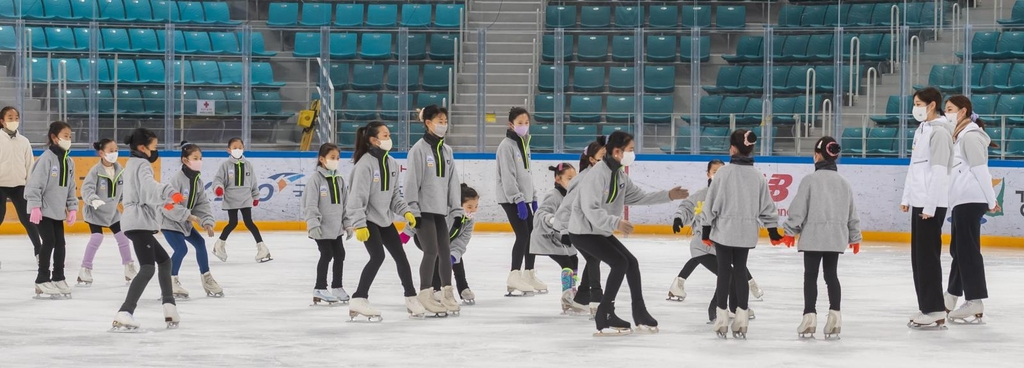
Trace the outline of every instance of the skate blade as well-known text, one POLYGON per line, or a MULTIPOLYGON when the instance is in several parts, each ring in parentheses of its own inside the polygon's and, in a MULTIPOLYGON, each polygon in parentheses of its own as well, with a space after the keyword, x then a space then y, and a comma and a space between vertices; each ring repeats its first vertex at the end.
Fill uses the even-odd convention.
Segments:
POLYGON ((721 339, 728 339, 727 334, 724 332, 716 332, 717 337, 721 339))
POLYGON ((841 340, 840 336, 838 332, 834 333, 832 333, 830 334, 826 333, 825 336, 825 340, 841 340))
POLYGON ((961 318, 949 317, 948 320, 949 322, 960 325, 981 325, 985 324, 983 317, 984 316, 976 315, 971 317, 961 318))
POLYGON ((798 337, 801 339, 809 340, 810 339, 815 339, 813 330, 812 332, 800 332, 798 333, 798 337))
POLYGON ((191 300, 189 296, 188 295, 178 294, 174 294, 173 297, 176 301, 187 301, 191 300))
POLYGON ((447 314, 450 317, 458 317, 461 315, 461 311, 448 311, 447 314))
POLYGON ((535 292, 525 292, 516 290, 512 291, 509 291, 506 295, 505 293, 505 297, 531 297, 535 296, 535 292), (519 295, 514 292, 519 291, 519 295))
POLYGON ((410 319, 423 320, 427 317, 423 314, 415 314, 410 311, 408 311, 408 318, 410 319))
POLYGON ((636 333, 649 334, 656 334, 660 332, 660 329, 656 326, 641 325, 637 325, 635 329, 636 333))
POLYGON ((382 316, 378 315, 374 315, 368 316, 357 313, 354 313, 350 312, 350 320, 347 322, 364 323, 379 323, 383 321, 382 316), (357 321, 357 317, 361 317, 357 321))
POLYGON ((927 324, 919 324, 912 321, 908 322, 908 327, 912 329, 918 330, 929 331, 938 331, 947 330, 948 328, 945 324, 945 320, 940 320, 933 323, 927 324))
POLYGON ((535 290, 534 293, 539 294, 547 294, 550 292, 546 289, 542 290, 535 290))
POLYGON ((113 333, 145 333, 149 331, 138 327, 131 327, 123 326, 121 327, 113 327, 107 331, 113 333))
POLYGON ((272 258, 268 256, 268 257, 260 259, 257 259, 256 262, 261 263, 265 263, 273 260, 273 258, 272 258))
POLYGON ((167 321, 169 322, 166 322, 166 329, 176 329, 180 326, 179 325, 180 322, 167 321))
POLYGON ((449 315, 445 312, 440 312, 436 313, 426 312, 428 313, 424 316, 427 318, 441 319, 449 317, 449 315))
POLYGON ((682 302, 685 300, 685 296, 678 296, 674 295, 671 293, 669 293, 667 298, 666 301, 682 302))
POLYGON ((209 297, 216 298, 222 298, 225 296, 223 292, 215 293, 207 292, 207 296, 209 297))
POLYGON ((76 287, 87 287, 91 286, 93 282, 91 281, 84 281, 80 279, 78 279, 77 282, 76 287))
POLYGON ((33 295, 33 299, 40 300, 61 300, 70 299, 62 295, 56 294, 38 294, 34 296, 33 295))
POLYGON ((632 330, 627 328, 628 329, 610 328, 606 328, 598 331, 593 334, 594 337, 616 337, 627 336, 632 334, 632 330))
POLYGON ((471 299, 469 300, 463 300, 461 305, 470 306, 476 305, 476 304, 475 300, 471 299))
POLYGON ((741 339, 746 340, 746 332, 744 331, 734 331, 732 334, 734 339, 741 339))

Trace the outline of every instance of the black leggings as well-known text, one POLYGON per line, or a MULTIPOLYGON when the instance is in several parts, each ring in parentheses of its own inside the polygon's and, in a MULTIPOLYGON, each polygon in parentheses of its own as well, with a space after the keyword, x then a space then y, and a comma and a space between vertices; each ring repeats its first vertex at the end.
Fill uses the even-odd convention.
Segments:
MULTIPOLYGON (((679 277, 686 279, 698 265, 702 265, 714 275, 718 276, 718 264, 717 257, 712 254, 705 254, 700 256, 691 258, 684 266, 683 270, 680 272, 679 277)), ((736 289, 734 285, 730 285, 729 290, 729 301, 728 305, 731 312, 735 313, 737 305, 736 289)), ((717 302, 717 295, 713 295, 708 308, 709 320, 714 320, 717 316, 716 312, 717 302)), ((748 281, 753 278, 748 274, 748 281)))
POLYGON ((0 223, 1 225, 6 214, 6 201, 9 199, 13 204, 20 222, 25 229, 30 240, 33 245, 35 255, 39 254, 42 244, 40 234, 37 225, 33 224, 29 221, 30 217, 27 207, 27 202, 24 197, 24 186, 19 186, 15 187, 0 187, 0 223))
POLYGON ((394 225, 383 227, 367 222, 366 227, 370 235, 364 244, 370 257, 362 272, 356 292, 351 297, 356 298, 368 298, 368 292, 385 258, 385 248, 395 261, 400 280, 404 289, 404 296, 409 297, 417 296, 412 278, 410 265, 397 231, 394 225))
POLYGON ((578 248, 577 249, 586 262, 574 300, 577 303, 585 305, 589 303, 600 303, 603 296, 600 277, 601 272, 600 267, 600 261, 588 252, 578 248))
POLYGON ((343 245, 343 236, 340 236, 335 239, 319 239, 315 240, 320 252, 320 257, 318 262, 315 289, 327 289, 327 275, 328 269, 332 260, 334 261, 333 268, 333 274, 331 288, 341 288, 343 276, 343 265, 345 257, 345 251, 343 245))
MULTIPOLYGON (((456 288, 460 293, 464 290, 469 288, 464 266, 465 258, 463 257, 459 263, 452 263, 452 272, 454 275, 454 281, 456 288)), ((441 290, 441 281, 439 272, 434 272, 431 284, 434 290, 439 291, 441 290)), ((439 263, 442 257, 440 255, 435 262, 435 269, 440 269, 440 265, 439 263)), ((413 239, 418 249, 423 250, 422 246, 417 238, 413 239)), ((451 262, 451 256, 449 256, 448 261, 451 262)))
POLYGON ((920 313, 928 313, 945 311, 945 307, 942 286, 941 254, 942 242, 942 228, 946 213, 946 208, 936 208, 934 217, 923 219, 919 216, 923 213, 923 208, 913 207, 911 213, 911 254, 913 275, 920 313))
POLYGON ((633 306, 633 314, 637 315, 639 311, 647 311, 643 300, 641 276, 637 259, 631 253, 618 239, 613 236, 606 237, 598 235, 580 235, 570 234, 571 241, 577 249, 588 253, 600 261, 608 264, 610 268, 605 287, 605 291, 601 301, 602 308, 610 308, 616 297, 624 277, 625 277, 629 287, 633 306))
POLYGON ((840 311, 841 291, 841 287, 837 273, 837 266, 840 252, 832 252, 808 251, 804 253, 804 297, 805 301, 804 314, 812 313, 816 313, 815 306, 818 292, 817 285, 817 281, 819 264, 821 264, 824 272, 824 278, 827 286, 830 310, 840 311))
POLYGON ((259 230, 252 220, 251 208, 243 208, 241 209, 229 209, 228 212, 229 220, 227 225, 223 229, 219 239, 225 242, 229 236, 234 230, 238 223, 238 213, 240 210, 247 229, 250 231, 257 243, 263 242, 261 235, 259 230))
POLYGON ((716 247, 718 266, 716 296, 717 308, 724 309, 728 306, 730 299, 735 299, 735 306, 740 309, 748 310, 748 300, 749 286, 747 282, 749 275, 747 268, 747 260, 750 248, 744 248, 734 247, 716 244, 716 247))
POLYGON ((984 267, 984 261, 980 250, 981 224, 981 219, 988 210, 986 203, 967 203, 955 206, 952 210, 952 235, 949 250, 952 260, 948 286, 948 292, 953 295, 961 296, 965 295, 967 300, 988 299, 987 285, 984 267))
MULTIPOLYGON (((102 234, 104 226, 89 224, 90 234, 102 234)), ((117 233, 121 232, 120 222, 116 222, 108 227, 113 234, 117 234, 117 233)))
POLYGON ((39 230, 43 240, 41 249, 39 253, 38 268, 36 283, 53 282, 65 280, 64 269, 66 253, 66 245, 64 233, 64 224, 62 220, 57 220, 46 217, 43 217, 38 225, 39 230), (51 275, 50 268, 51 252, 53 259, 53 270, 51 275))
POLYGON ((163 304, 176 304, 172 294, 171 277, 172 262, 167 252, 154 236, 155 231, 141 230, 130 230, 123 233, 131 241, 140 265, 139 273, 131 282, 125 301, 120 310, 134 314, 138 302, 147 285, 155 273, 155 265, 159 267, 158 281, 160 286, 163 304))
POLYGON ((518 209, 516 204, 502 203, 501 206, 504 210, 512 227, 515 234, 515 240, 512 251, 512 257, 511 270, 513 271, 522 269, 525 258, 525 270, 534 270, 536 255, 530 253, 530 237, 533 230, 533 213, 528 209, 529 214, 525 220, 521 220, 518 215, 518 209))
POLYGON ((433 287, 432 282, 434 276, 439 274, 441 286, 450 286, 452 279, 452 265, 450 259, 451 253, 447 227, 444 215, 437 214, 423 213, 418 227, 416 236, 422 247, 423 253, 423 258, 420 265, 420 290, 425 290, 433 287))

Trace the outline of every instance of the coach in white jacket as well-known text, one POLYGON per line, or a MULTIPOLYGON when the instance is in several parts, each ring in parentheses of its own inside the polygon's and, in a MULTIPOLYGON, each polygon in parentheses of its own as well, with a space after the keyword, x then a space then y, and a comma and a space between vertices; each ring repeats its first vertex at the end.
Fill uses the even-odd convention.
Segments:
POLYGON ((0 223, 1 225, 6 214, 6 202, 9 198, 14 206, 21 224, 26 230, 29 238, 34 247, 34 254, 38 255, 41 245, 40 236, 36 226, 30 222, 26 201, 24 197, 25 186, 34 161, 29 139, 19 133, 20 119, 19 113, 14 107, 8 106, 0 110, 0 223))

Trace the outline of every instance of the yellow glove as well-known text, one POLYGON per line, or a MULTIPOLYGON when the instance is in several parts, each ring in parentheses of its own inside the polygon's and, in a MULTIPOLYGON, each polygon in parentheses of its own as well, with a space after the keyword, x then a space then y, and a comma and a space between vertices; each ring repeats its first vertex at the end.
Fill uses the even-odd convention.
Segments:
POLYGON ((416 219, 414 216, 411 212, 406 212, 403 217, 407 220, 408 224, 414 228, 417 226, 416 219))
POLYGON ((367 241, 370 235, 369 231, 366 227, 362 227, 355 230, 355 234, 358 241, 363 242, 367 241))

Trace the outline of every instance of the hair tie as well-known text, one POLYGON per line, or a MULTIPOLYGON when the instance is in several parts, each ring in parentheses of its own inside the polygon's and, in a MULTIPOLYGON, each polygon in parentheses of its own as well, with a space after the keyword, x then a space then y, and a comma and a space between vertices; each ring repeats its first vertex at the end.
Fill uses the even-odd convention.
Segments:
MULTIPOLYGON (((832 157, 836 157, 838 156, 838 152, 834 153, 828 149, 832 146, 836 145, 839 145, 834 141, 827 143, 825 150, 824 150, 828 155, 832 157)), ((839 151, 838 148, 837 151, 839 151)))
POLYGON ((744 133, 744 142, 743 142, 745 146, 753 146, 754 144, 753 142, 749 142, 748 136, 749 138, 750 131, 748 131, 744 133))
POLYGON ((970 120, 972 123, 977 121, 976 120, 980 117, 979 116, 977 113, 972 112, 971 117, 970 115, 970 120))
POLYGON ((418 116, 420 121, 423 122, 424 122, 424 118, 423 113, 424 115, 424 109, 418 109, 418 116))
POLYGON ((587 155, 587 151, 589 147, 590 146, 586 147, 585 147, 583 151, 583 154, 586 155, 587 155))
POLYGON ((559 163, 556 167, 557 171, 562 171, 562 168, 563 164, 559 163))

